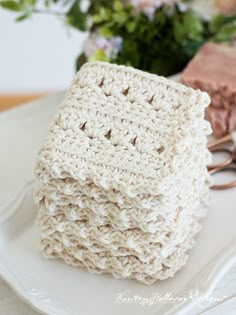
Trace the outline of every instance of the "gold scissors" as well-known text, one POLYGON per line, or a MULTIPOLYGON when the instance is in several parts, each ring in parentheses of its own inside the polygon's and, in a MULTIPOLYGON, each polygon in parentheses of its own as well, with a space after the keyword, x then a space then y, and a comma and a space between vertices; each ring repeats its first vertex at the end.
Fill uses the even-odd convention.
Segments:
MULTIPOLYGON (((223 162, 216 164, 208 166, 208 170, 210 174, 215 174, 219 172, 232 170, 236 172, 236 147, 232 150, 222 147, 224 145, 232 143, 236 144, 236 131, 220 139, 212 141, 208 144, 208 148, 213 154, 216 153, 223 153, 227 154, 228 158, 223 161, 223 162)), ((221 190, 231 188, 236 186, 236 180, 225 184, 215 184, 211 186, 211 189, 217 190, 221 190)))

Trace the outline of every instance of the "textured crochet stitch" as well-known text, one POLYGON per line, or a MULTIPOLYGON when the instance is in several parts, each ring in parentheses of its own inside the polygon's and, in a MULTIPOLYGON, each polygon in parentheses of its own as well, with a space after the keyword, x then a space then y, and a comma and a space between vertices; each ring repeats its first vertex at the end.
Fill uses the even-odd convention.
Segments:
POLYGON ((206 147, 206 135, 211 132, 210 126, 204 119, 204 111, 210 102, 208 95, 163 78, 128 67, 97 62, 85 64, 77 74, 73 84, 67 93, 49 130, 48 135, 40 151, 35 171, 39 181, 35 194, 35 201, 41 205, 37 221, 41 231, 41 242, 43 251, 46 257, 63 259, 66 263, 76 266, 85 266, 89 271, 99 273, 110 272, 117 278, 135 278, 147 284, 172 276, 186 263, 188 250, 194 245, 194 237, 200 228, 199 219, 205 215, 208 204, 210 179, 206 166, 210 160, 210 155, 206 147))

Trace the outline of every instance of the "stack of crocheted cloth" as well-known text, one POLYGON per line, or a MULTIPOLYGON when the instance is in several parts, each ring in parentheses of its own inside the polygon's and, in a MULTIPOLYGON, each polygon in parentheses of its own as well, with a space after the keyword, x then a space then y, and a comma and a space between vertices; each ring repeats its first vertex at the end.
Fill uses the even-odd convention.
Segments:
POLYGON ((145 73, 129 67, 97 62, 84 65, 78 73, 72 86, 67 93, 51 126, 47 137, 39 154, 36 170, 39 183, 35 193, 35 200, 40 206, 37 222, 41 232, 41 245, 45 256, 49 258, 61 258, 68 264, 75 266, 84 266, 92 273, 110 273, 117 278, 135 278, 147 284, 173 276, 186 262, 188 256, 187 252, 194 244, 194 236, 200 229, 199 219, 205 215, 209 199, 210 178, 206 166, 210 161, 210 154, 206 147, 206 135, 210 133, 210 124, 204 120, 204 110, 210 101, 207 94, 154 75, 145 73))

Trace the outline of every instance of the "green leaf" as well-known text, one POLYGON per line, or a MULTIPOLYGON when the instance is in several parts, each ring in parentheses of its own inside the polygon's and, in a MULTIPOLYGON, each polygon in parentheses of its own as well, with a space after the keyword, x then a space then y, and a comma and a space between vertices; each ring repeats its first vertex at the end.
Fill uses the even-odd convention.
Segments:
POLYGON ((220 30, 223 25, 233 22, 236 20, 236 16, 235 15, 231 16, 216 15, 216 16, 212 18, 211 22, 209 24, 209 29, 212 34, 216 33, 220 30))
POLYGON ((115 11, 122 11, 124 8, 124 6, 122 2, 118 0, 117 0, 115 1, 114 2, 113 7, 115 11))
POLYGON ((219 42, 229 42, 233 39, 232 38, 236 33, 236 21, 233 22, 225 25, 224 25, 214 37, 213 35, 213 40, 219 42))
POLYGON ((36 2, 36 0, 28 0, 25 2, 29 2, 27 3, 31 6, 35 6, 36 2))
POLYGON ((80 54, 76 60, 76 70, 78 71, 82 65, 88 61, 84 53, 80 54))
POLYGON ((112 15, 112 13, 110 9, 107 9, 103 7, 101 7, 98 14, 93 15, 92 19, 93 21, 93 23, 97 24, 108 21, 111 19, 112 15))
POLYGON ((132 21, 128 21, 126 25, 126 30, 127 28, 128 33, 133 33, 136 27, 136 22, 131 20, 132 21))
POLYGON ((103 20, 104 21, 106 21, 110 19, 111 17, 111 12, 110 10, 103 7, 101 7, 99 12, 101 17, 103 20))
POLYGON ((13 11, 20 11, 22 7, 21 6, 19 2, 18 1, 4 0, 5 1, 0 1, 0 6, 6 9, 13 11))
POLYGON ((126 23, 129 17, 127 13, 124 11, 120 11, 122 12, 118 12, 113 15, 113 19, 120 25, 126 23))
POLYGON ((70 25, 82 31, 86 31, 87 27, 87 15, 81 11, 80 6, 80 1, 75 1, 74 3, 66 15, 66 22, 70 25))
POLYGON ((93 23, 97 24, 98 23, 102 22, 103 20, 103 18, 98 14, 97 14, 92 17, 93 23))
POLYGON ((95 55, 90 57, 89 60, 90 62, 95 61, 108 61, 108 59, 104 50, 102 49, 98 49, 95 54, 95 55))
POLYGON ((127 38, 123 40, 123 48, 121 53, 122 53, 125 63, 133 66, 138 68, 139 66, 140 60, 140 56, 137 44, 138 43, 131 38, 127 38))
POLYGON ((204 43, 204 40, 200 41, 199 42, 195 41, 189 39, 189 40, 186 41, 183 45, 183 50, 185 54, 188 58, 192 58, 197 52, 204 43))
POLYGON ((29 14, 24 14, 19 16, 14 20, 17 22, 23 21, 24 20, 28 18, 29 16, 29 14))
POLYGON ((199 39, 203 31, 203 27, 202 22, 199 17, 192 12, 190 11, 189 11, 185 13, 183 19, 183 23, 185 30, 185 31, 188 35, 188 38, 193 39, 199 39))
POLYGON ((19 0, 21 5, 21 12, 22 10, 24 15, 28 14, 30 17, 30 15, 32 12, 35 6, 36 2, 36 0, 19 0))
POLYGON ((220 28, 221 28, 223 24, 224 18, 222 15, 218 15, 214 17, 213 17, 209 25, 209 30, 213 33, 214 33, 218 32, 220 28))
POLYGON ((177 20, 175 20, 173 24, 174 29, 173 30, 173 34, 175 39, 178 43, 182 43, 186 37, 184 25, 177 20))
POLYGON ((113 35, 112 31, 107 27, 105 26, 100 29, 100 34, 105 37, 108 38, 112 37, 113 35))

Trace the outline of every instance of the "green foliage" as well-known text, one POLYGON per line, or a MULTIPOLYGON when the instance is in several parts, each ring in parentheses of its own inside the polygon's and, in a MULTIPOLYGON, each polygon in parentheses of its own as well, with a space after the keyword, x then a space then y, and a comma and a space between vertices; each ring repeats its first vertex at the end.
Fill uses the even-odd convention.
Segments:
POLYGON ((78 69, 85 63, 86 63, 87 59, 84 53, 83 53, 79 55, 76 60, 75 68, 78 69))
POLYGON ((13 11, 19 14, 16 18, 16 21, 19 22, 24 20, 28 18, 33 14, 36 3, 36 0, 0 0, 0 7, 13 11))
POLYGON ((19 21, 21 21, 31 16, 33 12, 34 8, 36 4, 36 0, 4 0, 0 1, 0 6, 4 8, 12 11, 19 12, 20 14, 16 19, 17 23, 19 21))
POLYGON ((219 32, 225 25, 230 25, 230 24, 235 22, 236 21, 236 17, 235 15, 227 16, 221 15, 217 15, 210 21, 209 25, 209 29, 212 34, 219 32))
POLYGON ((121 36, 123 40, 122 49, 116 58, 109 61, 112 62, 129 65, 151 72, 160 74, 166 76, 181 71, 186 64, 196 53, 199 49, 207 40, 211 40, 223 42, 228 42, 232 37, 235 32, 235 17, 226 17, 216 18, 210 23, 191 11, 181 12, 176 5, 171 13, 169 7, 163 6, 157 10, 152 21, 145 14, 135 12, 131 6, 125 6, 122 1, 118 0, 113 2, 113 6, 100 6, 97 12, 93 17, 93 21, 92 30, 99 30, 100 34, 107 38, 114 36, 121 36))
POLYGON ((86 16, 81 10, 81 2, 82 1, 79 0, 75 1, 69 10, 66 15, 66 22, 70 25, 82 31, 86 31, 87 27, 87 20, 86 16))
POLYGON ((214 41, 219 42, 231 42, 232 38, 236 33, 236 20, 228 24, 224 24, 219 30, 212 38, 214 41))
POLYGON ((100 30, 100 34, 108 38, 112 36, 121 36, 123 40, 123 45, 121 50, 116 59, 109 61, 121 64, 131 65, 147 71, 164 75, 169 75, 179 71, 184 67, 189 60, 196 52, 205 40, 205 22, 191 11, 184 12, 180 12, 177 5, 170 15, 170 8, 165 6, 157 10, 152 21, 145 14, 135 12, 131 6, 125 7, 120 0, 114 2, 113 8, 100 8, 93 20, 93 29, 100 30))
POLYGON ((89 59, 89 61, 99 61, 97 60, 102 61, 109 61, 106 56, 106 54, 104 50, 100 49, 98 49, 95 54, 96 55, 91 56, 89 59))
POLYGON ((6 9, 13 11, 19 11, 21 10, 21 6, 19 1, 15 1, 7 0, 6 1, 2 1, 0 2, 0 6, 6 9))
MULTIPOLYGON (((17 21, 21 21, 29 17, 34 13, 46 13, 62 15, 70 26, 82 31, 94 32, 108 39, 118 36, 122 38, 122 47, 117 56, 112 56, 109 61, 104 49, 98 48, 94 55, 90 56, 89 60, 100 60, 129 65, 136 67, 140 69, 166 76, 181 71, 186 64, 206 41, 224 42, 229 43, 236 32, 236 16, 229 16, 217 15, 211 21, 207 21, 189 9, 185 12, 182 12, 177 5, 173 7, 163 6, 157 9, 152 20, 141 12, 136 12, 131 5, 127 5, 125 1, 119 0, 110 1, 104 0, 91 0, 87 12, 84 12, 81 6, 83 0, 0 0, 0 7, 13 11, 18 14, 17 21), (60 8, 58 12, 53 10, 56 3, 56 9, 60 8), (43 2, 45 9, 40 12, 43 2), (37 8, 40 2, 40 10, 37 8)), ((88 60, 83 52, 78 58, 75 66, 78 68, 88 60)))
POLYGON ((174 20, 173 21, 173 31, 174 37, 177 43, 185 45, 185 42, 189 40, 195 41, 197 42, 202 41, 203 37, 204 25, 203 21, 191 11, 187 11, 187 12, 182 14, 178 14, 174 20))

